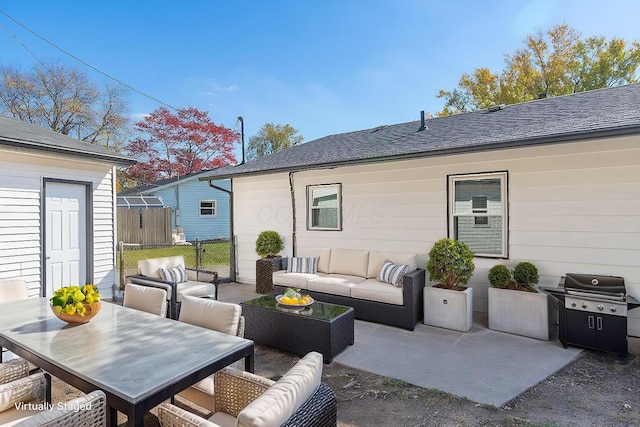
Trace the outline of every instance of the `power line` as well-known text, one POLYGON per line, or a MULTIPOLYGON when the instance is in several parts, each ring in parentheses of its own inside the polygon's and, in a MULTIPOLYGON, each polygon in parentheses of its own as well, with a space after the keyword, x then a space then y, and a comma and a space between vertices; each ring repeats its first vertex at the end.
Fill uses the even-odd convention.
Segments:
MULTIPOLYGON (((177 108, 131 86, 112 76, 107 73, 102 71, 90 64, 79 58, 40 35, 12 17, 0 9, 0 14, 5 16, 20 26, 45 42, 50 45, 79 62, 99 73, 110 79, 131 90, 165 106, 177 111, 177 108)), ((18 42, 28 52, 39 62, 42 63, 20 40, 8 30, 6 26, 2 25, 18 42)))

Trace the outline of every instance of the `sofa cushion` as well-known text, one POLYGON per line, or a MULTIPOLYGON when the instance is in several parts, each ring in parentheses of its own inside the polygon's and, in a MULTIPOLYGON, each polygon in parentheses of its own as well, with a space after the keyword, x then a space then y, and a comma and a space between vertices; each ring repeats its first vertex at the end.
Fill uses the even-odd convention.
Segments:
POLYGON ((336 274, 330 274, 313 279, 308 281, 308 290, 336 295, 350 296, 351 292, 350 289, 365 280, 364 277, 336 274))
POLYGON ((318 262, 319 258, 317 257, 303 257, 305 258, 297 257, 291 257, 288 261, 287 268, 287 272, 300 273, 308 273, 313 274, 317 273, 318 262))
POLYGON ((161 278, 159 270, 162 268, 167 269, 175 267, 179 265, 185 266, 184 258, 181 254, 180 256, 173 256, 169 257, 155 258, 143 260, 138 261, 138 267, 139 273, 146 276, 151 277, 161 278))
POLYGON ((331 249, 327 248, 299 248, 297 252, 297 256, 302 257, 318 257, 317 271, 323 273, 329 273, 329 265, 330 259, 331 249))
POLYGON ((306 273, 288 273, 284 270, 273 272, 273 283, 276 285, 295 288, 308 289, 308 281, 314 279, 321 277, 326 275, 326 273, 318 273, 314 274, 306 273))
POLYGON ((237 425, 245 427, 255 427, 262 426, 266 427, 282 425, 309 399, 318 388, 321 382, 323 363, 322 354, 315 352, 310 352, 287 372, 274 384, 262 394, 248 405, 238 414, 237 425))
POLYGON ((187 274, 184 265, 178 265, 169 269, 159 268, 160 276, 163 280, 170 282, 177 283, 187 282, 187 274))
POLYGON ((416 270, 417 266, 416 256, 415 254, 399 252, 391 252, 371 251, 369 255, 368 268, 366 278, 377 278, 381 268, 385 260, 388 260, 396 264, 404 264, 409 266, 408 272, 416 270))
POLYGON ((397 287, 402 287, 402 279, 404 275, 408 270, 410 266, 403 264, 395 264, 388 260, 385 260, 378 275, 376 279, 381 282, 388 283, 393 285, 397 287))
POLYGON ((397 305, 403 305, 403 292, 402 288, 393 286, 387 283, 380 282, 374 279, 368 279, 350 288, 351 292, 350 296, 353 298, 380 302, 397 305))
POLYGON ((331 254, 329 266, 329 273, 336 274, 340 274, 354 276, 361 276, 362 278, 366 278, 369 258, 369 251, 363 250, 341 249, 331 249, 331 254))

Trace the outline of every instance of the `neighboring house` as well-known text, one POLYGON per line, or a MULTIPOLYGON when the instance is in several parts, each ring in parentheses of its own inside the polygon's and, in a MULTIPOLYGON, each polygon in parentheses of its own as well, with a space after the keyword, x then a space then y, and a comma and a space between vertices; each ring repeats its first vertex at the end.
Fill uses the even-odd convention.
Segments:
MULTIPOLYGON (((208 175, 211 171, 201 171, 191 174, 157 181, 144 187, 139 187, 118 193, 118 197, 135 195, 148 196, 154 196, 161 200, 164 205, 172 208, 172 225, 174 229, 182 228, 187 241, 217 239, 228 239, 230 235, 229 212, 229 193, 213 188, 205 181, 200 181, 199 178, 208 175)), ((216 180, 211 184, 229 191, 231 187, 230 180, 216 180)))
POLYGON ((112 297, 117 286, 118 278, 115 259, 116 245, 115 167, 134 164, 135 160, 117 153, 10 117, 0 115, 0 279, 21 278, 28 282, 30 295, 51 296, 54 289, 71 285, 96 284, 105 298, 112 297))
MULTIPOLYGON (((233 183, 234 234, 237 238, 238 282, 255 282, 255 239, 262 230, 274 229, 285 238, 285 255, 293 255, 297 249, 331 247, 412 252, 421 255, 420 264, 426 264, 426 255, 435 241, 446 236, 467 241, 476 254, 476 270, 470 284, 474 289, 474 310, 487 311, 488 270, 495 264, 504 263, 512 267, 518 261, 531 261, 539 267, 542 285, 556 286, 563 275, 569 272, 624 276, 629 294, 640 298, 640 107, 640 83, 445 117, 423 120, 328 136, 240 165, 212 171, 206 179, 231 178, 233 183)), ((640 308, 630 312, 629 333, 640 336, 640 308)))

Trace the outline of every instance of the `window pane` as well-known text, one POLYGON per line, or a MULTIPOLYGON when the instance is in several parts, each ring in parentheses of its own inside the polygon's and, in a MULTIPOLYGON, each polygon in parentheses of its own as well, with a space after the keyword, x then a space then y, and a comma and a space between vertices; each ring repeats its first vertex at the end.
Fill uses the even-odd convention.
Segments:
POLYGON ((478 226, 474 223, 476 218, 469 216, 454 217, 455 235, 455 239, 465 242, 474 253, 498 255, 502 254, 502 217, 498 216, 485 217, 488 221, 488 225, 478 226))
POLYGON ((317 207, 330 207, 337 208, 337 190, 334 188, 327 188, 325 189, 315 189, 311 192, 313 193, 312 200, 312 206, 317 207))
POLYGON ((312 227, 329 228, 338 228, 338 210, 335 208, 322 208, 318 209, 312 209, 312 227))

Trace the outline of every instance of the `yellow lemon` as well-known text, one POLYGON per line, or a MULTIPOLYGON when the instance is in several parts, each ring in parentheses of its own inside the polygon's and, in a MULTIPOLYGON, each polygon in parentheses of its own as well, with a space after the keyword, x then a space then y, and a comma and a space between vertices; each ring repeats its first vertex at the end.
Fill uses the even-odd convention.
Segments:
POLYGON ((296 298, 290 298, 289 300, 289 304, 296 305, 294 304, 298 304, 298 299, 296 298))

